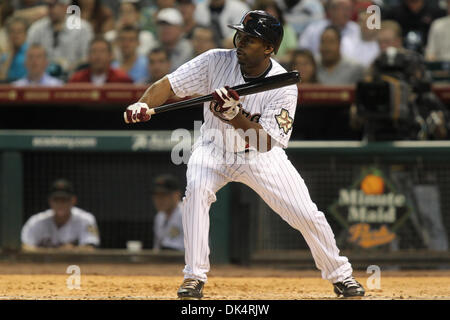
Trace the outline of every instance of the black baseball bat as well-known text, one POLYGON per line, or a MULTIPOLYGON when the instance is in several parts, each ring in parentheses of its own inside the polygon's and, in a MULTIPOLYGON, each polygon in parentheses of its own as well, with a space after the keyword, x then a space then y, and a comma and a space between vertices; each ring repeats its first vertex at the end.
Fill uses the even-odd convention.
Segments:
MULTIPOLYGON (((271 90, 297 83, 300 81, 300 75, 298 71, 292 71, 252 81, 232 87, 240 96, 243 96, 265 91, 271 90)), ((200 97, 190 99, 156 107, 147 111, 147 114, 151 115, 160 113, 189 107, 213 100, 212 94, 208 94, 200 97)))

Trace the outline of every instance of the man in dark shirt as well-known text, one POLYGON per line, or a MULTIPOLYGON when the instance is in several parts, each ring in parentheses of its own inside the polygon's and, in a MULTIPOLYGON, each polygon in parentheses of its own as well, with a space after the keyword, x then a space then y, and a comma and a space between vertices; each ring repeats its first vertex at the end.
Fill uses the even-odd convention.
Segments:
POLYGON ((401 25, 405 48, 423 53, 423 50, 427 43, 428 33, 432 22, 436 19, 445 16, 446 12, 431 1, 419 0, 403 0, 400 4, 389 9, 382 10, 382 16, 383 20, 395 20, 401 25))

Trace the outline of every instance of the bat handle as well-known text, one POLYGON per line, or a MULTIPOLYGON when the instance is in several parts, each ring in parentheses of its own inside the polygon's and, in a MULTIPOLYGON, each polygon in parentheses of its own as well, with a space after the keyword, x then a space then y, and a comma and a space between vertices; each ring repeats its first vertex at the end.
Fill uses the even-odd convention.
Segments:
POLYGON ((146 114, 150 116, 151 116, 156 113, 155 110, 155 108, 150 108, 152 109, 147 110, 146 114))

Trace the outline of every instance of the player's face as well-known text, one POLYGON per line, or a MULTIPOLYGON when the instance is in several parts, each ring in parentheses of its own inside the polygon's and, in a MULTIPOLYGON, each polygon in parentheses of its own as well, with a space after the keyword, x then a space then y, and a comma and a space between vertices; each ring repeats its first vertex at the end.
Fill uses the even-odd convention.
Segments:
POLYGON ((70 216, 71 208, 75 205, 76 201, 76 197, 72 196, 73 197, 52 197, 49 199, 49 203, 50 207, 58 218, 67 217, 69 214, 70 216))
POLYGON ((176 207, 179 201, 180 197, 180 193, 178 192, 157 192, 152 195, 153 202, 156 209, 158 211, 166 212, 171 211, 176 207))
POLYGON ((247 35, 247 34, 238 31, 236 37, 235 42, 237 50, 237 54, 238 62, 241 66, 250 67, 254 67, 260 65, 263 60, 267 57, 267 54, 270 54, 270 50, 264 41, 259 38, 247 35))

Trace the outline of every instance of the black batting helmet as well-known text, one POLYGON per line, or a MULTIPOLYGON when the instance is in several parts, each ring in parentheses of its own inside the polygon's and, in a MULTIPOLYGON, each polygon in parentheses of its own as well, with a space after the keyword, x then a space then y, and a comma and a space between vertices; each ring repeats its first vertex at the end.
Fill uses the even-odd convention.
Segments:
MULTIPOLYGON (((254 10, 246 13, 241 20, 240 24, 228 25, 228 27, 255 37, 261 38, 269 43, 273 46, 275 55, 277 53, 283 37, 283 28, 280 22, 274 17, 264 11, 258 10, 254 10)), ((235 43, 236 35, 235 34, 233 41, 234 45, 235 43)))

